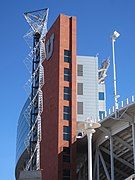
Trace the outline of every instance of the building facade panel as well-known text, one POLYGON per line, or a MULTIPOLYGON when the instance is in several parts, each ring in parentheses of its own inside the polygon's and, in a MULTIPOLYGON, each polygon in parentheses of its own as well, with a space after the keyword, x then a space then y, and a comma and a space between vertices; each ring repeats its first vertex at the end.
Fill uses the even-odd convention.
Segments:
POLYGON ((82 65, 83 71, 83 75, 81 76, 77 76, 77 83, 82 83, 83 85, 83 95, 78 95, 77 93, 77 102, 83 102, 83 114, 78 114, 77 116, 77 120, 79 121, 83 121, 87 119, 88 117, 94 119, 96 119, 98 116, 98 59, 97 57, 83 56, 77 56, 77 66, 80 65, 82 65))
POLYGON ((66 171, 70 172, 68 178, 75 179, 76 173, 75 156, 71 154, 76 151, 74 146, 76 138, 76 108, 72 108, 76 106, 76 43, 76 39, 75 41, 76 35, 76 20, 74 17, 70 17, 62 15, 60 15, 52 26, 47 34, 46 41, 47 42, 50 36, 54 33, 54 46, 53 52, 51 57, 47 62, 46 58, 43 64, 45 71, 45 83, 43 87, 44 101, 44 107, 42 115, 42 131, 41 154, 41 168, 43 169, 42 174, 43 179, 48 179, 52 180, 57 179, 63 179, 66 171), (64 162, 63 159, 63 148, 68 147, 70 148, 70 163, 64 162), (71 87, 71 100, 64 100, 64 87, 71 87), (70 129, 67 133, 66 131, 70 129))

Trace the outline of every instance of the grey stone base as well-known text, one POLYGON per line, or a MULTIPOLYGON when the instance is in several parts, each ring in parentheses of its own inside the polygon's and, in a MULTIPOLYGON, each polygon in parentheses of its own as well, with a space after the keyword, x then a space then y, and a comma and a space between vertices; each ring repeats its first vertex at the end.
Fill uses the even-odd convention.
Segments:
POLYGON ((41 170, 35 170, 33 171, 21 171, 20 173, 19 180, 42 180, 41 175, 41 170))

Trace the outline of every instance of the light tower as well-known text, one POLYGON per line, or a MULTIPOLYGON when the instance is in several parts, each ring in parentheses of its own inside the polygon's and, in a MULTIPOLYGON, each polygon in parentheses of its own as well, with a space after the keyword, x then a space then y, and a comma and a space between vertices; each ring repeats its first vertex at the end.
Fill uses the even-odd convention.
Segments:
POLYGON ((31 51, 28 56, 25 60, 25 64, 31 74, 31 78, 29 79, 25 85, 25 90, 26 90, 28 94, 30 99, 30 103, 27 108, 24 114, 29 124, 29 132, 25 143, 28 151, 29 157, 26 166, 25 170, 39 170, 40 168, 40 153, 41 131, 41 116, 43 104, 42 95, 42 87, 44 83, 44 72, 43 68, 42 63, 45 57, 45 52, 44 43, 47 30, 48 8, 24 13, 24 16, 26 20, 30 26, 30 30, 24 37, 26 41, 31 49, 31 51), (32 41, 33 45, 31 43, 32 41))
POLYGON ((113 68, 114 82, 114 106, 115 118, 119 117, 118 116, 118 98, 121 96, 117 95, 117 91, 116 76, 116 68, 115 59, 115 55, 114 44, 116 40, 120 35, 117 31, 114 31, 112 35, 112 53, 113 57, 112 55, 113 59, 113 68))

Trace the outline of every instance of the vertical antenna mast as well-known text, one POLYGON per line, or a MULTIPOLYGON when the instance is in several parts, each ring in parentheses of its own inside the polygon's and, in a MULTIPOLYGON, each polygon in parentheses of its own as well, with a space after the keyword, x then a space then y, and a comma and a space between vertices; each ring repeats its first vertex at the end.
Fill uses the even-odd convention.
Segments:
POLYGON ((28 162, 25 169, 28 170, 36 170, 40 169, 40 153, 41 131, 41 116, 43 105, 42 91, 42 87, 44 83, 44 72, 43 68, 42 63, 45 57, 45 50, 44 46, 45 38, 47 31, 48 9, 49 8, 23 13, 26 20, 30 26, 30 30, 24 37, 27 43, 31 49, 31 51, 25 61, 25 64, 31 74, 31 77, 25 85, 25 88, 29 95, 30 101, 30 103, 27 108, 25 112, 25 116, 29 124, 29 132, 25 143, 28 150, 29 158, 28 157, 28 162), (33 42, 33 47, 32 44, 32 40, 33 42))

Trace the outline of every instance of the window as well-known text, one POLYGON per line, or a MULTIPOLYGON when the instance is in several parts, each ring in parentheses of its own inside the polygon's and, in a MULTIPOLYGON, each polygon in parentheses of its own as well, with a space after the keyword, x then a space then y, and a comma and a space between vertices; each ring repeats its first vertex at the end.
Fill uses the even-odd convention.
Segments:
POLYGON ((71 99, 71 88, 69 87, 64 87, 64 100, 66 100, 70 101, 71 99))
POLYGON ((64 62, 71 63, 71 51, 69 50, 64 50, 64 62))
POLYGON ((70 169, 64 169, 63 172, 63 180, 70 180, 70 169))
POLYGON ((70 148, 68 147, 63 147, 63 162, 70 162, 70 148))
POLYGON ((71 120, 71 108, 68 106, 64 106, 64 120, 71 120))
POLYGON ((99 118, 102 120, 105 116, 105 111, 99 111, 99 118))
POLYGON ((99 100, 104 100, 104 92, 99 92, 99 100))
POLYGON ((69 126, 64 126, 63 129, 63 139, 67 141, 70 141, 71 135, 71 127, 69 126))
POLYGON ((77 102, 77 114, 81 114, 79 115, 83 114, 83 102, 77 102))
POLYGON ((83 83, 77 83, 77 95, 83 95, 83 83))
POLYGON ((68 68, 64 68, 64 81, 71 81, 71 70, 68 68))
POLYGON ((77 76, 83 76, 83 65, 78 64, 77 67, 77 76))

